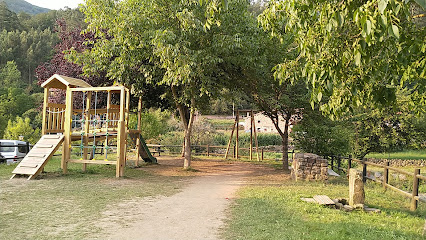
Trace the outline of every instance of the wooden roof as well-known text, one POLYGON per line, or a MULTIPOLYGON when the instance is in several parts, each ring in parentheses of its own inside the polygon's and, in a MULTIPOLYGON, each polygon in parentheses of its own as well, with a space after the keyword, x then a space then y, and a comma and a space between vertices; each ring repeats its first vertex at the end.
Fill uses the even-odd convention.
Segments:
POLYGON ((42 84, 41 83, 41 87, 48 88, 46 87, 53 88, 65 89, 68 87, 67 86, 75 88, 76 87, 84 87, 82 88, 92 87, 91 85, 84 81, 80 79, 55 74, 47 80, 42 84))

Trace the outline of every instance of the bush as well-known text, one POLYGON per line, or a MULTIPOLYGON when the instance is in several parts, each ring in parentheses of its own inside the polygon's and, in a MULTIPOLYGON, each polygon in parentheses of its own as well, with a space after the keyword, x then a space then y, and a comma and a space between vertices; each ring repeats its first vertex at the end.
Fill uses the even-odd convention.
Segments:
POLYGON ((9 120, 5 131, 4 138, 7 139, 17 140, 21 136, 23 136, 23 140, 29 142, 33 144, 36 143, 41 136, 40 129, 36 128, 35 130, 31 125, 31 121, 28 117, 24 119, 20 117, 16 117, 16 120, 14 121, 9 120))
POLYGON ((345 123, 334 122, 327 118, 323 117, 320 113, 313 112, 304 113, 303 119, 300 123, 294 126, 291 135, 293 138, 294 147, 299 150, 320 155, 347 155, 350 151, 350 145, 351 133, 344 124, 345 123))
MULTIPOLYGON (((150 109, 141 113, 141 133, 144 138, 148 141, 159 141, 159 136, 165 134, 178 128, 177 122, 173 120, 169 111, 161 111, 161 109, 150 109)), ((137 129, 137 114, 132 114, 130 117, 129 128, 132 129, 137 129)))

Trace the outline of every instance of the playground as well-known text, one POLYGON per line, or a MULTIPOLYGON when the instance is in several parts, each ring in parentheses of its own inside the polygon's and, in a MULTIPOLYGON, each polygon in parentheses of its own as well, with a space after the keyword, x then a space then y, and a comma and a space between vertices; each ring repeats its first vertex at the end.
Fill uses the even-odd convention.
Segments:
POLYGON ((139 97, 136 129, 129 128, 130 104, 130 90, 124 86, 92 87, 83 80, 55 75, 42 84, 45 90, 44 96, 42 136, 23 160, 16 166, 0 166, 0 215, 2 224, 0 228, 0 239, 225 239, 339 239, 344 237, 371 239, 422 239, 425 210, 423 203, 416 211, 409 211, 408 201, 403 197, 373 184, 366 184, 366 204, 382 209, 380 213, 372 214, 356 211, 350 213, 303 202, 302 198, 324 193, 334 198, 346 197, 348 189, 347 177, 331 177, 327 182, 292 181, 289 175, 283 174, 276 161, 263 159, 264 149, 259 149, 256 131, 250 132, 250 144, 245 159, 240 153, 238 119, 240 113, 250 114, 250 129, 256 129, 253 111, 237 111, 230 138, 222 154, 212 153, 210 149, 217 146, 199 146, 206 149, 205 156, 194 158, 190 169, 182 169, 183 159, 179 154, 154 157, 153 153, 160 155, 162 146, 146 144, 141 133, 141 101, 139 97), (49 99, 54 88, 65 90, 65 104, 51 103, 49 99), (231 147, 234 131, 236 136, 235 146, 231 147))
POLYGON ((181 167, 183 161, 181 157, 162 156, 158 158, 159 164, 145 165, 140 168, 127 168, 125 178, 115 178, 114 165, 89 165, 84 173, 78 164, 70 164, 67 175, 63 175, 60 165, 61 161, 60 157, 54 157, 45 167, 46 172, 35 181, 27 181, 24 177, 7 181, 14 166, 2 165, 0 169, 0 187, 1 191, 0 208, 0 239, 58 239, 198 239, 201 235, 208 239, 284 239, 289 238, 298 239, 333 238, 374 239, 378 237, 408 239, 422 239, 422 231, 426 210, 423 205, 414 213, 409 211, 409 203, 405 198, 390 191, 384 192, 381 187, 373 183, 366 186, 367 204, 380 208, 383 212, 379 214, 369 214, 361 212, 348 213, 307 203, 300 201, 300 197, 308 197, 319 193, 334 197, 345 196, 347 192, 347 180, 338 178, 332 179, 326 184, 317 182, 294 182, 267 163, 227 161, 219 158, 210 157, 196 158, 193 162, 194 171, 184 171, 181 167))

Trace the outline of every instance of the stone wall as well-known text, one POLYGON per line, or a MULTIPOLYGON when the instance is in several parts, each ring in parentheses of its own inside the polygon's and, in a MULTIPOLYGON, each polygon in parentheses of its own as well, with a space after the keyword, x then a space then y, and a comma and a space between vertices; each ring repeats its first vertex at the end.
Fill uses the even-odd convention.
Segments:
POLYGON ((417 166, 421 167, 426 166, 426 160, 411 160, 393 159, 367 159, 367 161, 379 164, 384 165, 387 163, 385 162, 389 162, 390 166, 395 167, 415 166, 417 166))
POLYGON ((292 166, 292 176, 296 181, 301 179, 310 180, 328 180, 328 167, 327 160, 315 154, 307 153, 295 153, 295 154, 292 166))

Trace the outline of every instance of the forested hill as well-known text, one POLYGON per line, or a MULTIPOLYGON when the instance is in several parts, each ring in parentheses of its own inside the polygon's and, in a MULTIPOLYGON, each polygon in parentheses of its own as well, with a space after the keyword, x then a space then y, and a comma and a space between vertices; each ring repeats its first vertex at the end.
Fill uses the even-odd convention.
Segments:
POLYGON ((23 12, 27 13, 31 15, 35 15, 40 13, 44 13, 50 11, 50 9, 39 7, 31 4, 23 0, 0 0, 0 4, 1 2, 5 2, 9 9, 14 12, 17 13, 23 12))

